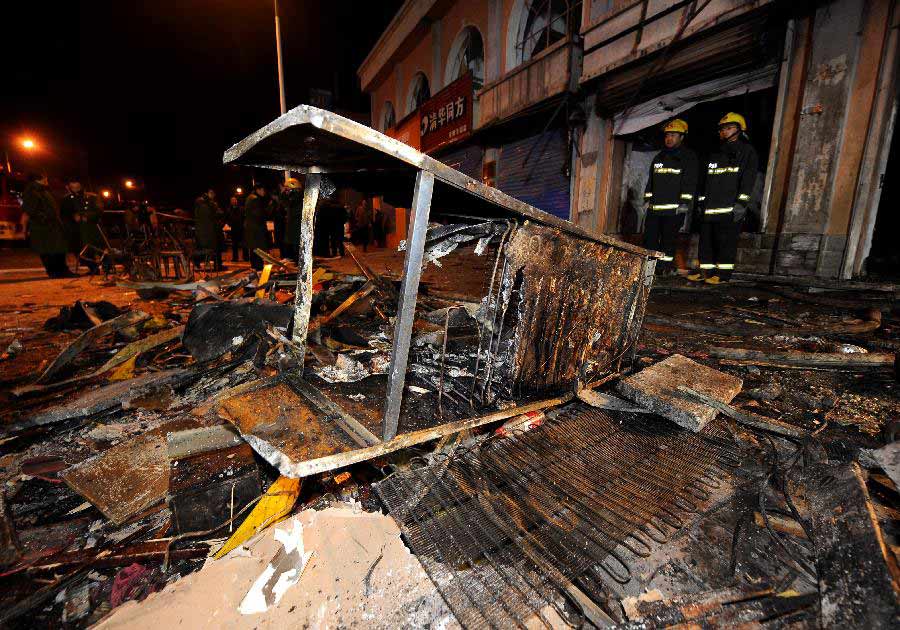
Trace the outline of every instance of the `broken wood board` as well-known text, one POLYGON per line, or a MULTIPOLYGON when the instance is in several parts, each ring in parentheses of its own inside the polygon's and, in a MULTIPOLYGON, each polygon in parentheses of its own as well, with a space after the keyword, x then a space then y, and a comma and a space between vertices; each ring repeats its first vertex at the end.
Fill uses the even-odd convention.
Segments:
POLYGON ((739 410, 721 401, 696 391, 683 385, 679 385, 677 390, 703 403, 746 426, 772 432, 783 436, 801 439, 809 435, 806 431, 775 419, 769 418, 743 410, 739 410))
POLYGON ((157 372, 150 372, 129 380, 115 382, 87 392, 72 402, 52 407, 25 420, 5 427, 5 434, 10 435, 23 430, 66 420, 81 418, 109 410, 121 405, 127 405, 134 401, 180 384, 194 375, 194 371, 187 369, 174 369, 157 372))
POLYGON ((678 391, 680 385, 688 386, 700 393, 725 403, 729 402, 742 390, 742 380, 691 360, 681 355, 675 354, 662 361, 624 379, 617 384, 617 390, 630 400, 692 431, 699 431, 717 415, 717 410, 678 391))
POLYGON ((388 441, 361 448, 331 420, 283 381, 275 384, 227 399, 220 403, 218 415, 236 426, 243 437, 257 453, 287 477, 300 478, 336 469, 378 457, 465 430, 506 419, 528 412, 561 405, 574 399, 573 393, 534 402, 480 416, 399 435, 388 441))
POLYGON ((123 329, 149 319, 150 315, 141 311, 132 311, 108 320, 85 331, 63 350, 35 381, 39 384, 47 382, 74 359, 79 354, 102 338, 123 329))
POLYGON ((859 460, 862 465, 869 468, 876 467, 882 468, 893 483, 895 487, 900 487, 900 441, 896 441, 876 450, 864 449, 860 452, 859 460))
POLYGON ((51 383, 29 385, 17 388, 13 392, 16 397, 37 393, 42 393, 56 390, 67 386, 85 382, 98 377, 110 370, 136 358, 141 354, 166 343, 180 338, 184 330, 184 324, 148 336, 140 340, 131 343, 121 349, 102 366, 89 374, 51 383))
POLYGON ((119 525, 164 499, 169 488, 169 464, 166 437, 168 433, 198 427, 199 423, 196 418, 188 417, 170 422, 113 447, 101 454, 66 470, 60 475, 68 485, 98 508, 108 519, 119 525))
POLYGON ((896 358, 893 353, 826 353, 791 351, 763 351, 713 346, 709 348, 709 356, 713 358, 730 359, 749 364, 779 367, 783 366, 845 369, 866 368, 893 368, 896 358))
POLYGON ((261 494, 260 472, 251 447, 243 441, 231 425, 218 425, 169 433, 167 437, 167 450, 170 472, 166 502, 172 513, 172 521, 177 533, 204 531, 212 529, 227 521, 261 494))
POLYGON ((887 547, 859 464, 848 465, 816 464, 806 469, 798 487, 800 498, 808 502, 821 601, 820 622, 822 628, 896 628, 900 622, 900 572, 896 559, 887 547))

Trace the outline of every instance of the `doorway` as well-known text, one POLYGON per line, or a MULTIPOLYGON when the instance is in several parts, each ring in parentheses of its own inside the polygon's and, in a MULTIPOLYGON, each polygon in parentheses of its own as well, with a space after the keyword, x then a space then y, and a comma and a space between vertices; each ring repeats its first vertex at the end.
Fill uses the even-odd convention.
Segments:
POLYGON ((900 131, 894 131, 885 171, 880 175, 881 192, 871 247, 865 265, 866 275, 873 279, 894 280, 900 279, 900 249, 897 245, 897 235, 900 230, 900 214, 896 210, 900 201, 900 178, 890 176, 891 173, 897 173, 900 168, 900 131))

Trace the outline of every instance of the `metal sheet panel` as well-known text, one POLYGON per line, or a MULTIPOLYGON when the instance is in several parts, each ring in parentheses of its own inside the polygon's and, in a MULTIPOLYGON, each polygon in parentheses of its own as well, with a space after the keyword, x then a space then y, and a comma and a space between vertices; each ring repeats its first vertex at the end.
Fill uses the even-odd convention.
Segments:
POLYGON ((543 133, 510 142, 502 147, 498 166, 497 187, 508 194, 557 217, 568 220, 570 216, 570 179, 564 173, 568 160, 568 148, 564 131, 560 129, 553 129, 543 133))

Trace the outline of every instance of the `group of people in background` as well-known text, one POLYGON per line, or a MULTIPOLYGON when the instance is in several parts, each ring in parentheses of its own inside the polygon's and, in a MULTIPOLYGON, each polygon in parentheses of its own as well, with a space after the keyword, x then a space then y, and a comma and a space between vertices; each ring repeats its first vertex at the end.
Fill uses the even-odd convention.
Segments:
MULTIPOLYGON (((303 184, 296 178, 292 177, 278 183, 277 192, 271 193, 263 182, 255 183, 245 198, 239 195, 232 196, 225 210, 217 204, 215 190, 209 189, 197 198, 194 205, 195 243, 195 258, 213 260, 216 270, 222 267, 222 253, 225 244, 224 225, 228 225, 230 234, 232 261, 249 260, 253 269, 262 269, 263 260, 255 253, 257 249, 268 252, 274 246, 282 258, 296 259, 299 254, 303 208, 303 184), (271 234, 268 228, 269 220, 274 226, 271 234)), ((345 231, 349 222, 351 241, 366 250, 373 241, 384 248, 387 233, 384 213, 363 199, 352 212, 336 199, 324 196, 319 199, 315 215, 312 246, 314 255, 327 258, 341 257, 345 255, 345 231)))
POLYGON ((95 194, 86 192, 78 177, 70 177, 66 184, 66 194, 60 202, 51 194, 47 174, 36 174, 31 176, 23 194, 23 222, 27 220, 29 226, 31 246, 38 254, 49 277, 58 278, 74 276, 67 263, 68 254, 74 254, 84 261, 92 274, 98 270, 97 255, 102 249, 104 242, 100 228, 101 206, 95 194))
POLYGON ((646 216, 643 246, 653 250, 661 250, 664 254, 658 266, 660 273, 673 272, 678 231, 685 229, 692 215, 699 217, 699 269, 686 276, 689 281, 716 285, 730 280, 735 266, 740 227, 750 208, 758 167, 758 156, 746 136, 747 124, 742 115, 729 111, 718 123, 720 147, 709 155, 705 168, 700 167, 696 153, 683 143, 689 129, 687 123, 680 119, 672 119, 664 126, 664 148, 652 160, 644 197, 646 216))

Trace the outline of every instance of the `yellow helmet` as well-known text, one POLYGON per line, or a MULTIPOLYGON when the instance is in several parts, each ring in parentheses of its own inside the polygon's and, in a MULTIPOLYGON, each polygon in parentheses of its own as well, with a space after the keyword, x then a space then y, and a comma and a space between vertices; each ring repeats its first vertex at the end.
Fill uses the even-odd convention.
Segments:
POLYGON ((737 124, 740 128, 740 130, 745 132, 747 129, 745 118, 741 115, 733 112, 729 112, 724 115, 717 125, 721 126, 727 124, 737 124))
POLYGON ((664 133, 673 132, 684 134, 688 133, 688 124, 684 120, 675 118, 668 122, 663 129, 664 133))
POLYGON ((285 180, 285 186, 290 189, 300 189, 301 185, 298 179, 292 177, 285 180))

